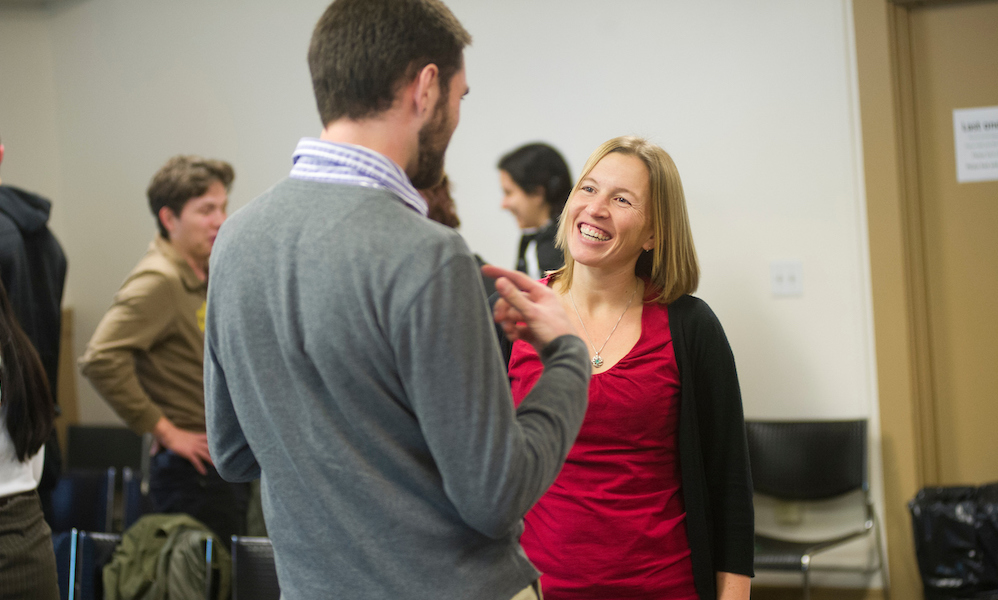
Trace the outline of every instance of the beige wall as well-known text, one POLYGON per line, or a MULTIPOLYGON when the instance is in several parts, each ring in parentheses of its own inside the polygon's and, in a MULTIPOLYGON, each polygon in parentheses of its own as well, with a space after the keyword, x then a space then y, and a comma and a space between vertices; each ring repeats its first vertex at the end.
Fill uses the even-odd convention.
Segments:
POLYGON ((29 8, 0 8, 0 135, 7 150, 0 172, 0 178, 7 184, 23 186, 55 200, 51 217, 53 227, 60 230, 65 224, 65 204, 59 200, 63 198, 60 140, 56 117, 59 113, 57 99, 51 35, 51 20, 44 12, 29 8))

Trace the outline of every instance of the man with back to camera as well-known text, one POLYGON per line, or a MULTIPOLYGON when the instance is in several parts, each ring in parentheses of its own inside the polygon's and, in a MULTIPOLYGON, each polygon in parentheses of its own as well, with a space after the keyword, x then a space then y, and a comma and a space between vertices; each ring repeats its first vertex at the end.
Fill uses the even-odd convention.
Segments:
POLYGON ((315 26, 308 59, 323 127, 321 138, 300 141, 289 177, 239 211, 223 226, 212 257, 206 334, 205 381, 209 445, 218 470, 229 480, 246 481, 262 475, 264 509, 284 598, 472 598, 502 600, 536 598, 537 573, 518 546, 522 517, 553 481, 583 421, 590 368, 587 353, 553 292, 520 274, 489 267, 503 296, 496 309, 506 331, 538 346, 546 367, 539 383, 515 413, 475 259, 457 233, 424 217, 427 206, 416 191, 440 180, 445 150, 458 121, 460 100, 467 91, 462 54, 471 37, 439 0, 336 0, 315 26))
MULTIPOLYGON (((51 205, 50 201, 34 193, 0 182, 0 277, 18 321, 37 352, 45 370, 50 390, 58 415, 57 379, 61 337, 61 306, 67 269, 67 263, 63 249, 48 227, 51 205)), ((62 470, 61 451, 54 428, 45 446, 44 466, 38 490, 46 517, 52 518, 51 494, 62 470)), ((5 147, 0 140, 0 165, 4 160, 5 147)))
POLYGON ((228 194, 235 173, 229 163, 192 156, 174 156, 155 174, 147 191, 150 208, 157 222, 158 232, 141 261, 127 277, 93 335, 80 362, 82 372, 129 427, 139 434, 152 432, 160 448, 151 461, 149 495, 155 512, 187 513, 204 522, 227 543, 232 534, 244 534, 248 484, 232 484, 221 479, 212 464, 206 439, 203 382, 204 319, 207 290, 208 261, 218 230, 226 217, 228 194))

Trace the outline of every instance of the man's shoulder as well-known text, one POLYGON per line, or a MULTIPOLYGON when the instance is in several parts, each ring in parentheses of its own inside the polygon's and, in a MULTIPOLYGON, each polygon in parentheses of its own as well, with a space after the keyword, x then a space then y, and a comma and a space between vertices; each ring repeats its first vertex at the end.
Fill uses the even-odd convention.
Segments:
POLYGON ((0 209, 0 236, 15 236, 24 239, 20 229, 12 218, 0 209))
POLYGON ((169 294, 173 288, 178 288, 182 286, 181 274, 175 264, 162 254, 151 248, 139 261, 126 278, 119 291, 119 295, 138 296, 169 294))
MULTIPOLYGON (((464 244, 456 231, 436 223, 414 211, 390 191, 379 188, 329 183, 287 178, 279 182, 232 215, 223 226, 220 238, 242 237, 242 243, 284 242, 307 238, 322 246, 368 248, 372 251, 412 252, 425 245, 441 245, 456 248, 464 244)), ((224 239, 227 245, 232 239, 224 239)))
POLYGON ((162 275, 169 278, 179 278, 179 271, 176 265, 165 255, 157 250, 154 245, 151 245, 132 271, 133 274, 142 273, 153 273, 162 275))
POLYGON ((20 190, 7 185, 0 185, 0 236, 9 237, 13 236, 23 239, 23 236, 17 222, 7 213, 11 211, 11 206, 18 205, 22 202, 19 194, 20 190))
POLYGON ((17 227, 27 233, 34 233, 45 228, 48 221, 52 203, 45 198, 32 192, 8 185, 0 185, 0 213, 6 214, 17 227))

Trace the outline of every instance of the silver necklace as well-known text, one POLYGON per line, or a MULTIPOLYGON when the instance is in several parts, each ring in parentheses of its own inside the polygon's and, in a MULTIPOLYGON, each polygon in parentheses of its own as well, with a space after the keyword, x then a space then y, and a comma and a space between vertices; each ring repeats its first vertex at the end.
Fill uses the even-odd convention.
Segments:
POLYGON ((613 328, 601 347, 597 350, 590 336, 578 310, 577 306, 572 295, 571 290, 569 290, 569 296, 581 325, 590 344, 595 352, 595 355, 591 358, 591 362, 594 368, 600 368, 604 363, 601 353, 617 328, 623 317, 629 308, 637 291, 636 286, 628 302, 613 328))

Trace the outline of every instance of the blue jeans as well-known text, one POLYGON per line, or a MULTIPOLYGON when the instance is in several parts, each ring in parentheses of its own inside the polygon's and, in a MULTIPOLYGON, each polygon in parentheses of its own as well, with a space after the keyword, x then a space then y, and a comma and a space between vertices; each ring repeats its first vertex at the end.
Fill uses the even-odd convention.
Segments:
POLYGON ((246 535, 246 514, 250 489, 248 483, 231 483, 223 480, 212 465, 205 463, 207 474, 201 475, 188 460, 169 450, 163 450, 152 457, 151 464, 149 495, 154 511, 164 513, 186 513, 208 526, 228 548, 232 535, 246 535))

